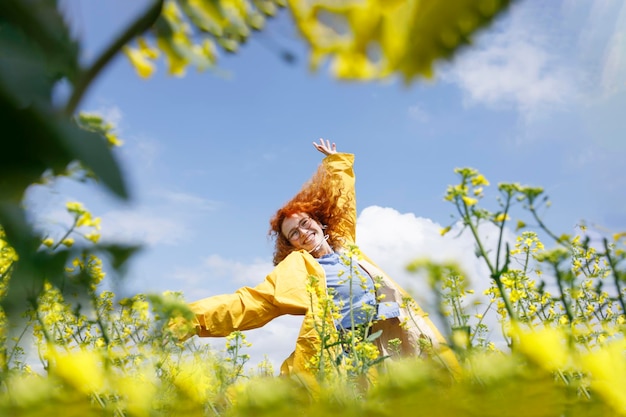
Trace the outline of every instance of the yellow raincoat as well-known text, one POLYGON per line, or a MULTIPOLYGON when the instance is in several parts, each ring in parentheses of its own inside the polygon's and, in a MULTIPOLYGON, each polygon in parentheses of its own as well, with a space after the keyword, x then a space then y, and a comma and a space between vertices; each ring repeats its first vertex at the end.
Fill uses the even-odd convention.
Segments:
MULTIPOLYGON (((224 337, 237 330, 247 330, 261 327, 276 317, 286 314, 305 316, 296 343, 295 350, 281 365, 281 375, 307 372, 311 358, 320 350, 320 339, 313 325, 315 320, 311 308, 312 291, 306 291, 311 284, 310 275, 317 277, 320 288, 325 293, 326 283, 324 270, 314 257, 304 250, 291 252, 256 288, 244 287, 232 294, 214 296, 191 303, 190 308, 195 315, 194 324, 198 336, 224 337)), ((377 291, 377 295, 385 294, 384 301, 396 301, 400 306, 400 317, 377 322, 372 331, 383 330, 382 335, 376 341, 381 354, 389 354, 387 340, 401 338, 401 353, 406 356, 424 354, 419 343, 420 339, 427 338, 433 346, 437 356, 445 366, 455 370, 458 365, 455 357, 432 322, 413 300, 406 302, 410 297, 406 292, 371 262, 366 256, 357 262, 373 277, 380 277, 383 285, 377 291)), ((337 153, 326 156, 323 162, 333 178, 340 180, 343 184, 343 198, 349 198, 351 209, 345 215, 351 217, 356 226, 355 181, 353 169, 354 154, 337 153)), ((355 229, 345 244, 352 245, 355 241, 355 229)))

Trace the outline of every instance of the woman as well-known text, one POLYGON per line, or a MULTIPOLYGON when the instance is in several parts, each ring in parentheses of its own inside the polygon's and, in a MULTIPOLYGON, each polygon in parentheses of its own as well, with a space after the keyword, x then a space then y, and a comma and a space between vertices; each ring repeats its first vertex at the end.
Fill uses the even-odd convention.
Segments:
POLYGON ((399 351, 403 356, 433 354, 446 366, 455 368, 456 360, 439 332, 409 295, 364 256, 346 258, 344 254, 354 247, 356 226, 355 181, 353 170, 354 155, 336 152, 336 145, 322 139, 314 147, 326 156, 315 175, 296 196, 278 211, 271 220, 270 234, 275 238, 274 269, 259 286, 241 288, 233 294, 213 296, 190 304, 190 308, 195 315, 193 323, 198 336, 226 336, 236 330, 246 330, 260 327, 282 314, 303 315, 304 319, 294 351, 281 366, 281 375, 310 371, 312 358, 320 351, 319 317, 315 317, 317 295, 329 293, 339 310, 333 324, 341 331, 365 325, 373 332, 383 331, 375 341, 380 353, 384 355, 399 351), (348 274, 357 279, 347 279, 348 274), (393 347, 388 343, 394 339, 393 347))

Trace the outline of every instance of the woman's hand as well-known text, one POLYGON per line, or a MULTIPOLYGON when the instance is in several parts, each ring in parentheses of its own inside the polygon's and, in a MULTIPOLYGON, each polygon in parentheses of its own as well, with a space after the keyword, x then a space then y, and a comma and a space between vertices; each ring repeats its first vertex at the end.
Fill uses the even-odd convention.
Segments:
POLYGON ((337 153, 336 148, 336 144, 334 143, 331 144, 329 140, 325 140, 321 138, 319 139, 320 143, 314 142, 313 141, 313 145, 317 150, 326 155, 334 154, 337 153))

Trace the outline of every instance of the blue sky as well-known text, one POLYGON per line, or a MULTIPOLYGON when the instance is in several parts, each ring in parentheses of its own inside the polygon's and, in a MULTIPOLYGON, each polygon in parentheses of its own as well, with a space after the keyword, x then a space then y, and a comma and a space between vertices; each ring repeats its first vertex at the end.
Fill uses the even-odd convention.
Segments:
MULTIPOLYGON (((308 180, 322 158, 310 143, 321 137, 337 142, 339 150, 356 154, 358 222, 358 244, 388 273, 412 291, 424 306, 431 300, 422 282, 404 272, 405 264, 415 258, 456 259, 464 265, 478 288, 486 286, 484 268, 476 262, 471 241, 466 235, 439 237, 439 230, 450 223, 454 208, 442 199, 448 184, 455 183, 454 167, 471 166, 481 171, 492 183, 514 182, 545 187, 554 205, 546 212, 546 221, 559 232, 573 233, 582 219, 609 232, 626 231, 626 140, 626 7, 622 1, 525 0, 517 3, 498 22, 451 62, 440 64, 435 80, 419 80, 408 87, 393 80, 375 83, 350 83, 335 81, 326 69, 309 73, 304 43, 298 40, 285 10, 235 55, 221 54, 217 70, 201 73, 190 69, 184 78, 169 77, 162 62, 153 78, 141 80, 124 57, 118 57, 95 83, 82 105, 83 110, 102 113, 116 123, 124 145, 117 152, 134 197, 128 204, 118 201, 99 188, 62 181, 49 188, 38 188, 29 193, 29 204, 39 224, 57 236, 63 232, 58 223, 69 222, 62 214, 66 200, 80 200, 103 222, 103 240, 144 243, 144 249, 133 261, 119 293, 183 291, 188 300, 233 291, 243 285, 256 285, 271 269, 272 246, 267 234, 269 217, 308 180), (277 44, 298 56, 296 65, 288 65, 278 57, 277 44)), ((85 61, 92 59, 147 2, 67 0, 62 3, 77 36, 83 41, 85 61)), ((267 353, 277 366, 292 349, 300 318, 284 318, 251 333, 253 362, 267 353)), ((496 192, 488 190, 486 198, 493 203, 496 192)), ((484 229, 484 235, 493 239, 493 230, 484 229)))

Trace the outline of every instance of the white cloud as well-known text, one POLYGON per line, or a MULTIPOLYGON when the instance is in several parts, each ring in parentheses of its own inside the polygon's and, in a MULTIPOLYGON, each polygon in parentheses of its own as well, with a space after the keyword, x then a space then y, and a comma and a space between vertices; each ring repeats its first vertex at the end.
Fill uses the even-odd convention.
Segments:
POLYGON ((222 284, 226 282, 228 286, 238 285, 253 286, 258 284, 273 270, 273 263, 257 259, 249 263, 244 263, 237 261, 230 260, 218 255, 211 255, 205 258, 201 266, 190 269, 182 269, 174 273, 176 278, 184 280, 188 286, 207 282, 207 276, 211 283, 217 283, 222 284))
POLYGON ((614 35, 610 44, 608 47, 602 73, 602 83, 603 91, 610 94, 619 91, 623 91, 624 87, 626 84, 626 32, 622 32, 614 35))
POLYGON ((303 316, 292 316, 286 315, 278 318, 269 323, 264 327, 246 332, 247 341, 253 343, 248 352, 252 358, 250 365, 256 365, 266 356, 274 366, 274 371, 278 374, 281 363, 294 351, 296 341, 303 318, 303 316))
POLYGON ((252 264, 246 264, 239 262, 233 262, 215 254, 205 259, 204 264, 211 272, 215 277, 229 279, 239 284, 246 285, 257 285, 266 275, 272 271, 273 267, 272 263, 256 259, 252 264))
POLYGON ((219 207, 219 203, 192 194, 164 189, 160 189, 150 193, 148 201, 132 208, 108 211, 102 215, 102 239, 121 243, 144 244, 151 246, 160 245, 177 245, 193 237, 197 231, 193 221, 199 216, 205 216, 207 211, 213 211, 219 207))
POLYGON ((186 211, 190 210, 209 211, 215 210, 221 204, 218 202, 206 199, 192 194, 167 190, 163 190, 155 193, 156 196, 161 198, 170 204, 180 207, 185 207, 186 211))
MULTIPOLYGON (((245 332, 246 340, 253 345, 249 347, 245 347, 241 353, 250 355, 250 359, 245 368, 247 370, 256 369, 258 364, 266 358, 270 361, 274 368, 275 374, 279 373, 281 364, 294 350, 296 341, 303 318, 303 316, 295 316, 285 315, 275 319, 263 327, 258 329, 250 330, 245 332)), ((209 344, 216 352, 224 354, 225 349, 225 340, 222 338, 196 338, 193 342, 198 343, 209 344)))
MULTIPOLYGON (((489 272, 483 260, 477 258, 474 239, 468 231, 459 234, 461 226, 457 225, 443 237, 439 234, 443 227, 429 219, 417 217, 411 213, 402 214, 391 208, 372 206, 363 210, 358 219, 358 243, 361 249, 389 275, 402 286, 411 291, 420 303, 432 299, 432 294, 427 284, 406 270, 407 265, 417 259, 427 258, 436 262, 455 261, 468 275, 473 287, 486 289, 489 283, 489 272)), ((495 254, 498 232, 496 228, 487 224, 478 230, 488 251, 495 254)), ((504 239, 511 241, 514 237, 507 232, 504 239)))
MULTIPOLYGON (((467 298, 467 314, 483 313, 487 305, 486 297, 481 294, 490 286, 490 274, 484 260, 476 256, 476 246, 475 241, 469 230, 462 231, 462 225, 456 224, 443 238, 440 234, 442 226, 429 219, 418 217, 411 213, 399 213, 396 209, 371 206, 363 210, 358 219, 358 244, 362 251, 393 279, 413 296, 420 306, 431 314, 431 318, 438 326, 442 325, 440 318, 435 315, 437 308, 434 304, 435 296, 423 276, 407 272, 406 267, 413 261, 419 259, 429 259, 435 262, 456 262, 467 275, 470 288, 475 289, 475 295, 467 298), (480 302, 475 311, 470 306, 475 302, 480 302)), ((482 242, 486 251, 493 257, 496 251, 499 232, 493 224, 483 224, 478 231, 482 242)), ((496 314, 490 313, 485 316, 484 323, 491 329, 498 329, 496 314)), ((503 243, 514 242, 515 236, 506 228, 503 237, 503 243)), ((501 336, 497 333, 491 336, 493 341, 500 343, 501 336)))
POLYGON ((103 241, 112 241, 117 243, 144 244, 151 246, 159 244, 174 245, 183 241, 192 234, 191 228, 178 216, 169 216, 165 214, 156 214, 146 209, 139 209, 137 210, 116 210, 108 212, 101 216, 103 229, 102 238, 103 241))
POLYGON ((533 118, 542 111, 556 105, 566 104, 575 96, 575 71, 563 65, 558 58, 543 47, 540 41, 533 37, 530 32, 511 26, 507 31, 484 38, 489 40, 484 47, 474 49, 460 57, 451 72, 445 78, 454 82, 465 92, 467 102, 478 103, 497 108, 514 107, 527 118, 533 118))
POLYGON ((452 66, 442 73, 442 79, 456 84, 464 91, 466 103, 486 105, 495 108, 514 108, 527 120, 549 113, 557 106, 562 107, 580 104, 592 98, 604 98, 626 89, 626 4, 621 0, 610 0, 599 2, 584 2, 564 0, 547 5, 543 2, 532 0, 513 5, 509 14, 476 39, 476 44, 458 57, 452 66))
POLYGON ((591 14, 590 19, 589 28, 595 32, 599 32, 601 28, 607 28, 607 21, 612 18, 615 19, 614 24, 609 26, 608 34, 604 38, 600 37, 599 43, 605 47, 601 48, 603 52, 601 78, 601 91, 607 96, 620 91, 624 91, 626 87, 626 5, 623 1, 617 0, 618 1, 601 2, 595 3, 594 7, 600 8, 603 3, 607 7, 601 10, 604 13, 591 14))
POLYGON ((211 255, 203 260, 202 265, 182 268, 178 268, 172 275, 177 285, 177 290, 183 292, 187 300, 191 301, 205 297, 231 292, 242 286, 254 286, 262 282, 266 275, 272 271, 274 265, 270 262, 256 259, 249 263, 231 260, 218 255, 211 255))

